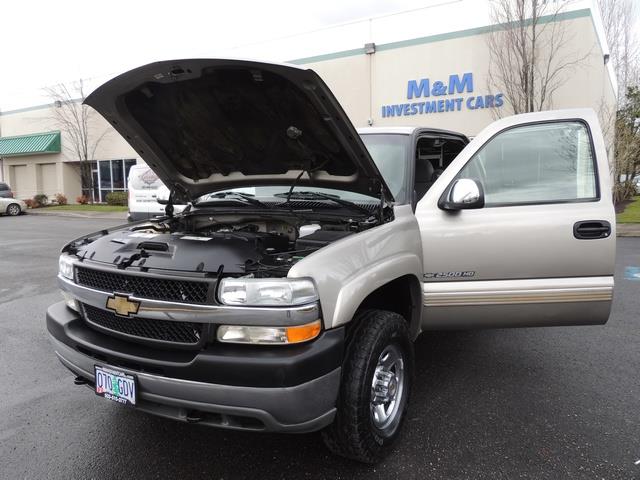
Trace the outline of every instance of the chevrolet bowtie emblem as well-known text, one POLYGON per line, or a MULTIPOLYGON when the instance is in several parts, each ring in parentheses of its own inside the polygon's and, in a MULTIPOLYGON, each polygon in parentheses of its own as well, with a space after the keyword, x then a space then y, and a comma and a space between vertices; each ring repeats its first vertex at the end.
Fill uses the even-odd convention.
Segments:
POLYGON ((106 304, 106 308, 115 312, 118 316, 128 317, 132 314, 136 314, 138 311, 141 302, 130 300, 128 296, 115 294, 108 298, 106 304))

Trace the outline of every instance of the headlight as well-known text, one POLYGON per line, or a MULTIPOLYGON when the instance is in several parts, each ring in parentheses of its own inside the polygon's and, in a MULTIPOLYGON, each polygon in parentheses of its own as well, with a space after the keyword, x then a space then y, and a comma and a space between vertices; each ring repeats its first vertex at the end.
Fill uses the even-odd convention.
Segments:
POLYGON ((318 320, 304 325, 289 327, 272 327, 221 325, 217 331, 217 337, 220 342, 231 343, 254 344, 279 345, 286 344, 293 344, 308 341, 318 336, 321 330, 321 321, 318 320))
POLYGON ((59 274, 63 277, 72 280, 74 279, 73 262, 73 257, 64 254, 59 257, 59 274))
POLYGON ((280 306, 299 305, 313 302, 318 300, 318 294, 312 281, 308 279, 281 279, 225 278, 220 282, 219 291, 219 298, 222 303, 228 305, 257 306, 280 306))

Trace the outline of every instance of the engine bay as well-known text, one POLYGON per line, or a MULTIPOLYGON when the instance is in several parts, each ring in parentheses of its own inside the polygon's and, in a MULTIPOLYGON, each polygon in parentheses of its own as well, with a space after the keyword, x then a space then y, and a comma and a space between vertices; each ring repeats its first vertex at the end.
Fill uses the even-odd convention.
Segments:
POLYGON ((109 232, 105 231, 76 240, 65 247, 69 253, 75 253, 79 258, 115 266, 120 269, 133 269, 143 271, 152 269, 177 271, 219 276, 285 277, 292 266, 302 259, 323 247, 378 224, 377 217, 345 217, 314 215, 311 219, 307 216, 279 214, 216 214, 194 213, 167 218, 109 232))

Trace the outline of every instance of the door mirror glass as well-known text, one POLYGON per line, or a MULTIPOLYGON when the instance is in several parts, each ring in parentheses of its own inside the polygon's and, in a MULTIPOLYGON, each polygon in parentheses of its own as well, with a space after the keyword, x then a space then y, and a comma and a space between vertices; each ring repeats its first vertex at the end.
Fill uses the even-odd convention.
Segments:
POLYGON ((439 202, 439 207, 446 210, 476 209, 484 207, 484 196, 481 184, 475 180, 467 178, 462 178, 453 182, 450 188, 446 190, 439 202))

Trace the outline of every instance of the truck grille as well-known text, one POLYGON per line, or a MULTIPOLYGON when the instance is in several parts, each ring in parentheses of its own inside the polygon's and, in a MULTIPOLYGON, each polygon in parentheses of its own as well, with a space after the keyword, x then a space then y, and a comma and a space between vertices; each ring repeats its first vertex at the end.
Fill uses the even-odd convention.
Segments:
POLYGON ((84 317, 88 324, 109 331, 150 340, 169 342, 185 345, 198 345, 202 337, 203 324, 199 323, 179 322, 134 317, 128 318, 118 316, 113 313, 83 303, 84 317))
POLYGON ((80 267, 76 268, 76 279, 78 284, 103 291, 128 293, 140 298, 144 298, 185 303, 206 303, 209 284, 209 282, 162 279, 154 277, 130 275, 80 267))

